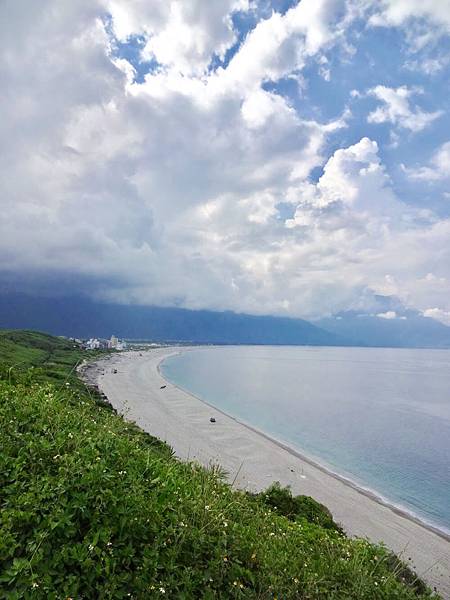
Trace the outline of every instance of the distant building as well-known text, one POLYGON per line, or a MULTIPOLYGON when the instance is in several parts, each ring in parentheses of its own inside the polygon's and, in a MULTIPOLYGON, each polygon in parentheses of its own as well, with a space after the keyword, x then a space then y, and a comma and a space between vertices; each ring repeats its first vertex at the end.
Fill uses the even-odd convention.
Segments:
POLYGON ((126 344, 125 342, 120 340, 114 335, 113 334, 107 344, 110 349, 122 350, 126 349, 126 344))
POLYGON ((86 342, 85 346, 87 350, 92 350, 99 349, 102 347, 102 343, 96 338, 91 338, 86 342))
POLYGON ((118 350, 125 350, 127 346, 126 342, 122 340, 120 341, 119 339, 119 341, 116 348, 118 350))
POLYGON ((82 347, 87 350, 108 349, 121 350, 125 350, 127 346, 126 342, 120 340, 115 336, 113 334, 109 340, 100 339, 96 338, 90 338, 89 340, 82 342, 82 347))
POLYGON ((115 335, 111 335, 111 337, 108 343, 108 347, 112 349, 117 349, 118 343, 119 345, 119 340, 115 335))

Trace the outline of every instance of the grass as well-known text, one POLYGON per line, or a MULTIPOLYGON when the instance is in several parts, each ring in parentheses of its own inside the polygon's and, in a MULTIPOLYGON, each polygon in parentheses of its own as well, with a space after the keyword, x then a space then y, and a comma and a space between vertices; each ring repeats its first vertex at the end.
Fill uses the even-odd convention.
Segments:
POLYGON ((0 352, 1 362, 5 365, 21 365, 25 368, 41 366, 66 365, 71 365, 75 355, 77 360, 81 355, 80 348, 78 344, 64 338, 57 338, 53 336, 33 331, 17 330, 0 330, 0 352))
POLYGON ((107 352, 103 351, 83 351, 79 344, 64 338, 60 338, 38 332, 22 330, 0 330, 0 377, 11 382, 50 382, 57 385, 68 382, 82 391, 86 392, 86 387, 78 378, 76 372, 76 366, 84 360, 91 360, 107 352))
POLYGON ((71 374, 81 352, 65 341, 30 333, 0 333, 0 360, 3 364, 0 391, 0 598, 148 598, 211 599, 215 598, 290 599, 413 599, 434 597, 385 547, 346 538, 325 508, 310 499, 292 497, 289 491, 276 486, 256 496, 232 490, 222 479, 220 470, 176 461, 170 448, 103 406, 71 374), (11 379, 8 375, 9 366, 20 355, 31 362, 11 379), (67 378, 62 382, 52 374, 56 371, 67 378))

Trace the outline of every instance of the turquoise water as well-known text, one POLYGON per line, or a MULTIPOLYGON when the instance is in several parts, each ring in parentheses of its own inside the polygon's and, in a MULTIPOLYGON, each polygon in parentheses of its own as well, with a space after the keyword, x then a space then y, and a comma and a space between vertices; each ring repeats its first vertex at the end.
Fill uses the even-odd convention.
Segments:
POLYGON ((161 366, 162 373, 167 379, 220 409, 286 443, 293 448, 313 457, 334 470, 445 531, 450 532, 450 350, 289 347, 260 347, 224 347, 192 350, 166 359, 161 366))

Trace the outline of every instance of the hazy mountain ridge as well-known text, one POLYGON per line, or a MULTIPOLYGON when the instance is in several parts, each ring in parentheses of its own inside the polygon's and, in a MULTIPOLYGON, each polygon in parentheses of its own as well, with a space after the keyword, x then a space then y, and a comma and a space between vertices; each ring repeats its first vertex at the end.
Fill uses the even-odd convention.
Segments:
POLYGON ((0 327, 35 329, 46 331, 58 335, 65 335, 84 338, 93 336, 108 337, 113 333, 119 337, 131 339, 149 339, 157 341, 176 341, 200 343, 298 345, 348 345, 351 343, 336 334, 325 331, 305 320, 267 316, 255 316, 230 312, 196 311, 179 308, 151 307, 96 303, 87 299, 75 298, 61 298, 57 299, 35 298, 20 294, 11 294, 0 297, 0 327))
MULTIPOLYGON (((334 346, 366 346, 450 348, 450 328, 439 322, 422 316, 417 312, 404 309, 402 313, 398 305, 396 318, 388 318, 349 311, 311 323, 302 319, 268 316, 258 316, 228 312, 219 312, 178 308, 134 306, 101 303, 80 297, 50 298, 34 297, 21 294, 5 294, 0 296, 0 327, 36 329, 54 334, 85 338, 94 336, 107 338, 112 334, 129 339, 148 339, 158 341, 172 341, 213 344, 325 345, 334 346)), ((392 300, 385 299, 384 308, 392 308, 392 300)))
POLYGON ((352 341, 356 345, 383 347, 401 347, 442 348, 450 348, 450 327, 431 318, 425 317, 414 311, 406 311, 401 317, 389 318, 372 315, 359 314, 355 312, 347 312, 328 318, 319 319, 315 324, 327 331, 344 337, 352 341))

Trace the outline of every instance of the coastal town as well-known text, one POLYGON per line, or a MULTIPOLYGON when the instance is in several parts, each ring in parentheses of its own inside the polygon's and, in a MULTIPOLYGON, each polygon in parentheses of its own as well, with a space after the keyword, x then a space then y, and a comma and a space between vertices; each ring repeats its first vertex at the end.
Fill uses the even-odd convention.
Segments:
POLYGON ((96 338, 96 337, 85 340, 74 338, 73 337, 73 341, 79 344, 83 349, 88 350, 97 350, 101 349, 103 350, 110 349, 120 351, 127 349, 127 343, 114 335, 111 335, 110 339, 96 338))

